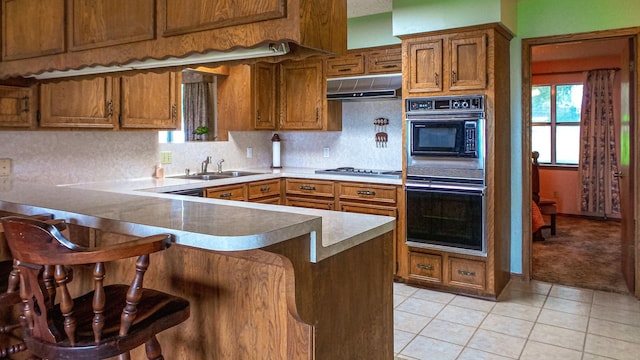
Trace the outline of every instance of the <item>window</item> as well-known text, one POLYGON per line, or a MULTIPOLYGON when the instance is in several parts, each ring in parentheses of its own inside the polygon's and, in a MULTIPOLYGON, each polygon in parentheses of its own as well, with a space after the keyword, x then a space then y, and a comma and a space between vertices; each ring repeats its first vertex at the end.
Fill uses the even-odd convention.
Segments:
POLYGON ((532 109, 532 150, 540 152, 539 162, 558 165, 577 165, 579 161, 580 131, 580 119, 583 88, 583 84, 553 84, 549 85, 537 85, 532 87, 532 99, 531 103, 532 109))

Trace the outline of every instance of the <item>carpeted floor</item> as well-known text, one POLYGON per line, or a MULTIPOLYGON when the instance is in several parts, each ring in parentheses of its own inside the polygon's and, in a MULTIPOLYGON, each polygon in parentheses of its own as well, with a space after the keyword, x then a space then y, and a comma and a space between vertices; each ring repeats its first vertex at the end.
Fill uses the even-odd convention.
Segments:
POLYGON ((551 236, 548 229, 542 230, 545 240, 533 242, 532 255, 533 279, 564 285, 622 293, 629 293, 621 272, 620 241, 621 234, 620 223, 614 220, 597 220, 557 215, 557 232, 556 236, 551 236))

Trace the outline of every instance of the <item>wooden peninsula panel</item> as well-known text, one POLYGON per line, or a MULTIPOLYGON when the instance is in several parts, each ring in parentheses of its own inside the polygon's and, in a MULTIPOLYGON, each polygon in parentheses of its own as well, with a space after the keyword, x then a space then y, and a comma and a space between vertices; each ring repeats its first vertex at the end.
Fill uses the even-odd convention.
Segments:
MULTIPOLYGON (((263 358, 288 360, 297 359, 351 359, 388 360, 393 359, 392 232, 378 237, 316 263, 309 262, 310 242, 309 236, 298 237, 263 249, 237 252, 216 252, 175 245, 166 251, 152 255, 150 268, 145 278, 145 286, 182 296, 191 302, 191 317, 185 322, 158 335, 166 359, 248 359, 263 358)), ((130 270, 124 262, 108 264, 107 271, 111 273, 130 270)), ((103 244, 122 241, 123 237, 106 234, 96 241, 103 244)), ((144 348, 139 348, 132 355, 132 359, 144 359, 144 348)), ((82 274, 90 281, 90 272, 82 274)), ((132 274, 119 274, 127 279, 132 274)))

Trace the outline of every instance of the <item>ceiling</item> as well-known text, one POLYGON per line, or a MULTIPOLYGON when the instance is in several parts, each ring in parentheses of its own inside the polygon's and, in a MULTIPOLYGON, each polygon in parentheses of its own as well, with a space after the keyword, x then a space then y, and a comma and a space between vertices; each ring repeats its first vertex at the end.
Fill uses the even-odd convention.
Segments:
POLYGON ((381 13, 392 12, 392 0, 347 0, 347 17, 349 18, 369 15, 381 13))

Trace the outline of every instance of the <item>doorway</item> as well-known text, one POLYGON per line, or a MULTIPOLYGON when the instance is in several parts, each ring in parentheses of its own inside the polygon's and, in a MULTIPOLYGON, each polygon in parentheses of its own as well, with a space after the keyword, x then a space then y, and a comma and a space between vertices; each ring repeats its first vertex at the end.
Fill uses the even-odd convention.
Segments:
MULTIPOLYGON (((531 39, 523 39, 522 44, 522 63, 523 79, 522 83, 523 139, 523 210, 523 249, 523 277, 530 279, 533 273, 533 248, 531 238, 531 167, 526 165, 531 164, 531 152, 532 148, 531 133, 532 124, 531 113, 531 90, 534 83, 533 76, 534 62, 575 59, 576 69, 581 65, 578 58, 593 57, 601 57, 614 54, 624 59, 621 69, 622 84, 621 99, 624 108, 622 114, 630 120, 628 138, 631 158, 637 158, 637 129, 633 126, 636 114, 638 74, 633 69, 637 62, 637 40, 638 28, 566 35, 531 39)), ((635 295, 640 298, 638 267, 637 224, 631 220, 635 218, 637 203, 637 194, 633 191, 637 186, 634 165, 632 161, 621 180, 624 184, 629 203, 622 214, 623 232, 621 245, 623 260, 619 267, 626 267, 626 276, 629 281, 629 288, 635 288, 635 295)))

